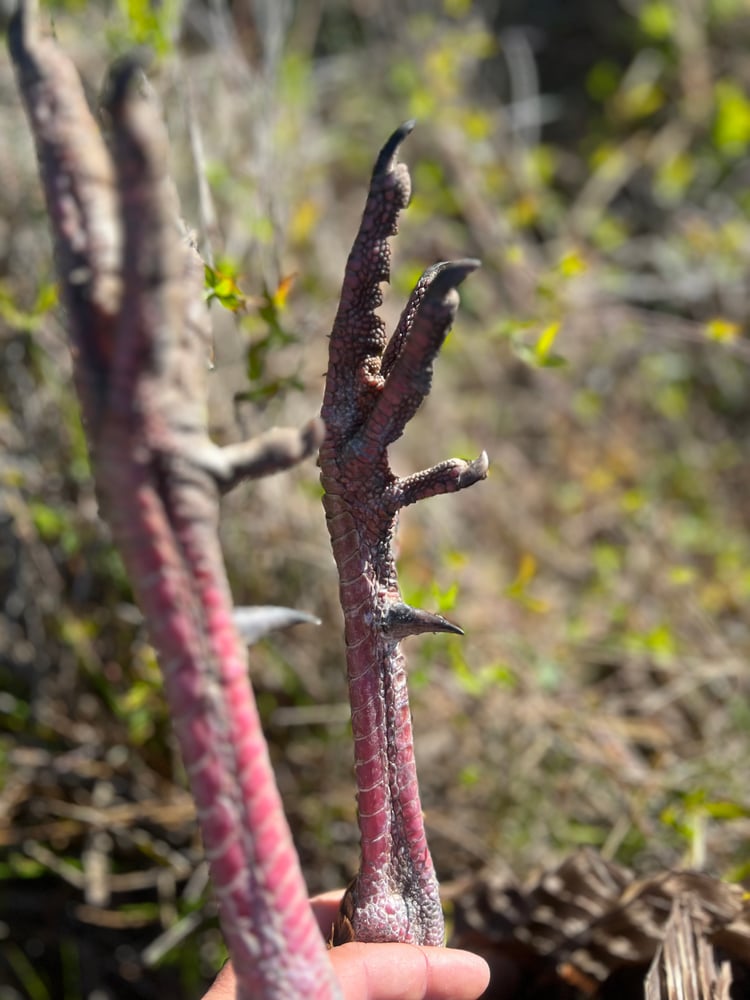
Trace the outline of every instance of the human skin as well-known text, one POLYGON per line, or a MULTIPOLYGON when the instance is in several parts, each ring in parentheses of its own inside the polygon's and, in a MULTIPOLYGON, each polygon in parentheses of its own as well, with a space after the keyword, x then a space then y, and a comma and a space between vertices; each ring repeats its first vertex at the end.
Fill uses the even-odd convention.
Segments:
MULTIPOLYGON (((346 1000, 477 1000, 489 984, 489 968, 483 959, 469 952, 448 948, 418 946, 410 944, 375 944, 352 942, 333 949, 328 953, 346 1000)), ((340 890, 312 898, 311 904, 322 933, 327 937, 338 914, 342 894, 340 890)), ((203 1000, 236 1000, 235 979, 231 964, 226 964, 203 1000)))

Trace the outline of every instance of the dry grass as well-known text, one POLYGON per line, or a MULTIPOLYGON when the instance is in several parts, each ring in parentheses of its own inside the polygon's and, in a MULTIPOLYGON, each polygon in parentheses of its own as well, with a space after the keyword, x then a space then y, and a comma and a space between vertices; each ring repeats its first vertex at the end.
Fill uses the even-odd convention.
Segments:
MULTIPOLYGON (((745 337, 711 340, 705 323, 718 316, 744 327, 750 234, 740 201, 742 163, 710 183, 705 123, 690 123, 678 92, 661 116, 619 129, 619 175, 588 171, 581 139, 557 140, 554 177, 532 168, 540 147, 513 124, 485 60, 465 41, 482 23, 414 20, 396 39, 375 14, 362 45, 326 51, 299 10, 287 35, 286 57, 246 27, 245 47, 207 48, 166 62, 153 78, 166 106, 186 217, 201 225, 187 126, 191 114, 201 130, 218 218, 211 245, 237 262, 240 287, 253 296, 297 272, 283 321, 300 341, 271 355, 268 376, 299 374, 305 388, 271 400, 263 410, 231 406, 231 394, 244 388, 247 339, 264 335, 263 321, 217 314, 214 429, 222 440, 273 422, 302 420, 319 408, 328 331, 373 156, 391 128, 423 103, 423 121, 402 152, 415 178, 416 196, 395 249, 395 279, 382 313, 391 324, 418 269, 439 258, 478 254, 485 268, 466 285, 462 312, 438 367, 432 396, 395 450, 402 471, 488 449, 491 477, 464 495, 433 500, 402 517, 400 566, 405 587, 417 599, 447 606, 467 635, 413 640, 409 646, 418 759, 431 846, 445 881, 488 864, 525 873, 587 843, 643 872, 688 864, 731 877, 744 877, 750 860, 744 765, 748 752, 748 493, 748 349, 745 337), (706 180, 657 205, 650 183, 686 135, 702 142, 694 167, 706 180), (527 362, 542 328, 559 319, 560 369, 527 362), (442 67, 448 91, 436 94, 430 67, 453 50, 460 68, 442 67), (600 236, 604 221, 628 230, 615 246, 600 236), (539 207, 532 225, 517 221, 533 202, 539 207), (416 83, 394 84, 411 64, 416 83)), ((56 310, 24 319, 10 310, 28 312, 53 271, 32 154, 7 62, 0 63, 0 294, 0 444, 1 744, 4 787, 0 797, 0 997, 78 997, 97 987, 119 997, 151 997, 166 988, 196 997, 217 956, 193 823, 159 695, 158 674, 97 512, 71 396, 62 324, 56 310), (190 929, 201 926, 201 949, 182 949, 174 967, 144 970, 144 958, 160 957, 166 928, 190 929)), ((253 655, 253 674, 281 787, 312 891, 345 883, 357 860, 340 614, 314 467, 242 490, 227 503, 223 538, 238 603, 278 601, 317 612, 324 625, 268 642, 253 655)), ((98 13, 88 10, 85 39, 77 16, 60 16, 57 31, 89 81, 101 80, 107 54, 98 13)), ((729 56, 708 48, 717 76, 729 56)))

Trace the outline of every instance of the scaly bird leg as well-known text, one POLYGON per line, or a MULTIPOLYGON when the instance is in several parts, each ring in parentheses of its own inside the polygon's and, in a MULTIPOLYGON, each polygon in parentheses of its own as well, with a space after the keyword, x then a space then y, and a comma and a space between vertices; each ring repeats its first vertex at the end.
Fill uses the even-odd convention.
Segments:
POLYGON ((462 632, 442 617, 404 604, 399 589, 392 545, 399 509, 422 498, 463 489, 486 477, 488 462, 485 452, 472 462, 453 459, 401 480, 390 469, 386 448, 396 440, 429 392, 435 358, 449 330, 459 302, 456 288, 479 263, 473 259, 435 265, 421 277, 388 344, 382 320, 374 312, 382 302, 380 283, 390 278, 390 237, 396 233, 398 215, 409 201, 410 181, 406 166, 397 160, 398 147, 413 127, 408 122, 389 139, 377 160, 361 225, 348 261, 339 306, 330 341, 329 365, 322 414, 327 434, 319 456, 327 522, 340 580, 354 740, 361 850, 361 869, 347 892, 332 940, 401 941, 431 945, 444 944, 444 927, 436 877, 426 840, 417 781, 405 667, 399 640, 409 635, 427 632, 462 632))
MULTIPOLYGON (((179 231, 177 196, 166 172, 167 136, 152 105, 135 94, 136 66, 124 62, 113 74, 108 102, 113 134, 111 152, 90 113, 75 68, 53 43, 38 36, 32 3, 23 4, 9 31, 10 49, 36 143, 74 355, 76 377, 100 495, 160 659, 175 729, 196 803, 225 936, 237 974, 239 1000, 331 999, 340 995, 310 904, 278 793, 249 682, 246 652, 232 620, 232 603, 217 534, 219 493, 242 478, 285 468, 314 451, 323 435, 318 420, 302 431, 274 432, 246 445, 220 449, 208 440, 205 411, 209 326, 203 298, 203 269, 196 253, 179 231)), ((254 636, 270 623, 255 617, 248 627, 254 636)))

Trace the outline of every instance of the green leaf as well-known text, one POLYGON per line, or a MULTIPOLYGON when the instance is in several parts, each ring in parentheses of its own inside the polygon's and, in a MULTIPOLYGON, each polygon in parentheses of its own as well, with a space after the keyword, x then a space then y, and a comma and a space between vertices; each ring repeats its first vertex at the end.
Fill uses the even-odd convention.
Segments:
POLYGON ((554 321, 546 326, 540 335, 534 349, 534 353, 538 362, 543 363, 548 357, 558 335, 561 325, 559 321, 554 321))
POLYGON ((152 0, 119 0, 120 9, 127 21, 131 44, 147 46, 160 55, 166 55, 172 50, 181 12, 181 0, 161 0, 157 3, 152 0))
POLYGON ((714 140, 720 151, 735 156, 743 154, 750 140, 750 103, 742 90, 734 81, 723 80, 716 83, 715 90, 716 113, 714 123, 714 140))
POLYGON ((206 290, 205 297, 207 302, 217 301, 225 308, 235 313, 247 308, 249 301, 236 282, 236 274, 231 264, 224 263, 222 267, 213 267, 204 263, 204 275, 206 290))
POLYGON ((735 802, 725 800, 705 803, 705 811, 711 818, 724 821, 738 819, 744 819, 750 817, 750 808, 735 802))
POLYGON ((740 328, 738 324, 732 321, 720 317, 716 317, 707 322, 704 329, 705 336, 709 339, 719 342, 734 342, 740 334, 740 328))
POLYGON ((42 318, 58 304, 58 293, 56 284, 52 283, 42 284, 37 291, 35 302, 31 309, 27 310, 18 305, 11 292, 0 282, 0 319, 4 320, 8 326, 14 329, 26 332, 33 332, 39 328, 42 318))
POLYGON ((671 38, 675 30, 675 18, 673 5, 662 0, 651 0, 642 5, 639 12, 639 23, 643 32, 651 38, 657 40, 665 40, 671 38))
POLYGON ((602 102, 606 100, 615 93, 620 82, 622 74, 621 68, 615 63, 609 60, 601 60, 594 65, 587 75, 586 80, 586 88, 590 96, 595 100, 602 102))
POLYGON ((44 981, 40 975, 35 963, 31 961, 20 947, 13 940, 5 943, 3 951, 6 960, 15 974, 24 991, 24 995, 30 1000, 50 1000, 50 993, 44 981))

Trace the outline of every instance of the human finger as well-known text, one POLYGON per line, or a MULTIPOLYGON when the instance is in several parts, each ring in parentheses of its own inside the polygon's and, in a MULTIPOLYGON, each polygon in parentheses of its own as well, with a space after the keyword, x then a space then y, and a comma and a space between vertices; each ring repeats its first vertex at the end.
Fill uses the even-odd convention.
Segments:
POLYGON ((483 959, 468 952, 446 948, 421 947, 407 944, 368 944, 354 942, 332 949, 330 956, 346 1000, 477 1000, 489 984, 489 968, 483 959))

